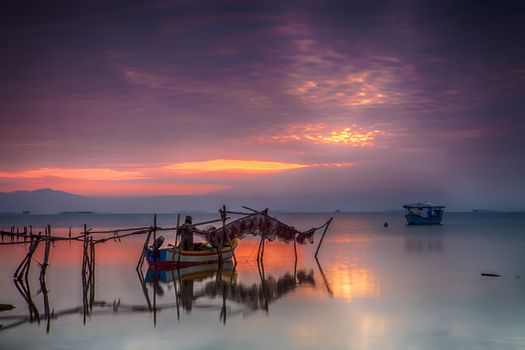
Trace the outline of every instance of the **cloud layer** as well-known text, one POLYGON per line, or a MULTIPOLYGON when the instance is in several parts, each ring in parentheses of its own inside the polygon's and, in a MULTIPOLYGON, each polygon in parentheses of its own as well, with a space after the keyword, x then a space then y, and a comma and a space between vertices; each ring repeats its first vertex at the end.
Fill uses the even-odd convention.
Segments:
POLYGON ((381 1, 372 5, 342 1, 256 2, 222 1, 164 1, 156 3, 105 1, 7 4, 0 11, 0 40, 4 52, 0 59, 0 148, 0 191, 52 187, 87 194, 199 194, 267 193, 273 187, 278 195, 336 193, 356 198, 385 196, 400 201, 436 198, 463 206, 525 207, 520 177, 524 170, 523 156, 525 47, 518 44, 525 33, 525 11, 521 2, 399 2, 381 1))

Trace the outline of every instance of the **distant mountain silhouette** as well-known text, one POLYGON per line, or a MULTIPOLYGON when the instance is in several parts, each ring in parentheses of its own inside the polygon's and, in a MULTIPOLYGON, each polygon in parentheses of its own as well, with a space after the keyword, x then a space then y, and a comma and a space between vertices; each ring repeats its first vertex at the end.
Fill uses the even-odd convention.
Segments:
POLYGON ((74 210, 85 210, 89 207, 87 198, 82 196, 46 188, 32 191, 17 191, 6 193, 0 191, 0 212, 17 212, 28 211, 42 213, 53 213, 61 211, 74 210))
POLYGON ((98 213, 103 212, 128 213, 171 213, 183 211, 198 210, 211 210, 215 211, 222 203, 220 198, 185 196, 164 196, 128 197, 91 197, 78 195, 62 191, 47 188, 29 191, 0 192, 0 213, 21 213, 24 211, 29 211, 34 214, 51 214, 63 212, 69 212, 90 211, 98 213))
MULTIPOLYGON (((260 195, 256 196, 244 193, 228 194, 218 194, 192 196, 188 195, 183 196, 171 195, 160 196, 94 197, 78 195, 62 191, 46 188, 30 191, 0 192, 0 213, 21 213, 26 210, 34 214, 53 214, 63 212, 72 212, 89 211, 97 213, 175 213, 183 211, 206 211, 215 212, 224 204, 233 209, 239 209, 243 205, 255 208, 269 208, 274 212, 281 210, 310 212, 317 211, 332 212, 334 207, 344 211, 365 211, 384 210, 384 208, 401 208, 401 201, 395 196, 390 197, 372 193, 360 194, 353 196, 345 193, 333 194, 319 194, 315 195, 303 194, 288 195, 284 194, 274 195, 260 195)), ((441 201, 447 203, 446 199, 441 201)))

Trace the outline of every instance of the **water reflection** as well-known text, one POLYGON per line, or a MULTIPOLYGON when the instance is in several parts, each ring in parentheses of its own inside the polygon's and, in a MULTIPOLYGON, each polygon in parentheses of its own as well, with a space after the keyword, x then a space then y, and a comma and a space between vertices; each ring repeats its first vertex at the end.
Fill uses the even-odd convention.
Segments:
POLYGON ((407 236, 405 243, 405 251, 408 253, 439 253, 443 252, 443 241, 440 235, 422 235, 417 235, 407 236))
POLYGON ((264 310, 268 313, 270 304, 283 297, 298 288, 305 286, 316 286, 313 270, 302 270, 291 272, 285 272, 278 276, 266 275, 263 263, 258 264, 259 281, 251 283, 244 283, 237 280, 238 276, 235 265, 231 262, 227 262, 221 267, 216 264, 201 265, 166 271, 156 271, 150 268, 146 274, 145 283, 151 285, 155 295, 164 298, 167 289, 173 289, 176 297, 177 306, 190 313, 194 307, 205 308, 211 308, 210 301, 219 298, 223 301, 220 311, 221 320, 226 323, 226 301, 234 303, 234 307, 241 308, 235 312, 241 311, 246 315, 248 311, 264 310))
POLYGON ((380 293, 379 285, 374 276, 371 269, 359 267, 351 267, 344 264, 335 264, 332 268, 330 279, 332 281, 334 297, 344 299, 348 301, 357 298, 379 297, 380 293))
MULTIPOLYGON (((84 310, 81 284, 82 244, 74 241, 71 245, 58 242, 52 251, 45 288, 40 287, 38 261, 42 262, 43 244, 35 254, 28 279, 13 283, 13 274, 30 246, 0 246, 1 303, 10 303, 16 308, 0 313, 0 349, 29 349, 36 346, 43 350, 61 348, 164 349, 175 345, 179 349, 213 348, 238 349, 252 348, 321 349, 407 349, 486 348, 515 349, 524 347, 523 326, 525 322, 523 260, 525 215, 510 220, 506 214, 496 215, 490 220, 479 215, 456 215, 456 224, 449 218, 446 225, 427 229, 408 227, 382 215, 341 214, 326 238, 319 255, 320 266, 316 267, 313 247, 300 247, 294 282, 294 247, 277 242, 268 244, 263 267, 256 264, 258 240, 244 240, 236 252, 239 263, 235 269, 224 266, 220 274, 216 269, 188 277, 182 273, 170 273, 150 279, 146 269, 142 272, 135 271, 138 254, 143 245, 143 238, 108 243, 97 248, 96 294, 87 293, 88 309, 85 327, 82 321, 84 310), (484 278, 478 274, 489 268, 513 278, 484 278), (40 289, 48 290, 50 318, 45 316, 44 297, 40 289), (315 286, 307 277, 301 285, 301 270, 308 276, 312 267, 315 286), (392 223, 386 231, 381 224, 388 219, 392 223), (48 319, 50 323, 50 336, 45 336, 48 319)), ((307 218, 290 216, 300 225, 307 226, 307 218)))
MULTIPOLYGON (((95 299, 93 276, 88 271, 82 270, 82 305, 58 310, 52 308, 52 300, 49 300, 45 278, 39 279, 39 289, 36 294, 41 294, 43 299, 43 313, 38 309, 33 299, 34 294, 26 274, 14 279, 15 287, 28 306, 28 315, 0 316, 1 331, 25 324, 46 320, 46 333, 50 332, 52 320, 74 314, 83 315, 83 324, 95 317, 102 315, 124 315, 132 313, 152 313, 155 326, 157 321, 157 312, 164 309, 177 309, 177 319, 181 320, 181 310, 189 314, 195 309, 217 311, 221 321, 226 324, 227 317, 236 314, 246 315, 261 310, 269 314, 269 305, 299 288, 307 286, 316 286, 314 271, 303 269, 283 272, 276 276, 265 273, 263 262, 258 264, 258 281, 251 283, 239 282, 235 264, 229 261, 220 266, 216 264, 206 264, 165 271, 156 271, 150 268, 144 276, 141 270, 137 270, 137 277, 144 296, 145 304, 129 304, 121 303, 121 298, 115 299, 111 302, 95 299)), ((324 276, 325 287, 331 292, 324 276)), ((87 257, 86 264, 90 264, 87 257)), ((319 265, 321 273, 323 268, 319 265)))

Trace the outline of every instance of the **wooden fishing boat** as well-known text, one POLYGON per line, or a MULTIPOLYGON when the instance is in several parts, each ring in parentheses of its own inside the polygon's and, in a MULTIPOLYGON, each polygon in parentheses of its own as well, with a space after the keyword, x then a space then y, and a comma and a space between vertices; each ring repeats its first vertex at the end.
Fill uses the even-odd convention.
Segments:
MULTIPOLYGON (((195 244, 194 250, 182 250, 177 247, 158 248, 156 257, 152 248, 145 251, 147 261, 150 267, 153 266, 158 270, 164 270, 176 268, 181 268, 189 266, 208 264, 213 264, 219 262, 221 253, 220 254, 219 248, 215 248, 213 245, 201 243, 202 244, 195 244)), ((238 240, 234 238, 231 242, 231 246, 227 244, 222 247, 222 257, 224 261, 231 260, 235 249, 238 244, 238 240)))

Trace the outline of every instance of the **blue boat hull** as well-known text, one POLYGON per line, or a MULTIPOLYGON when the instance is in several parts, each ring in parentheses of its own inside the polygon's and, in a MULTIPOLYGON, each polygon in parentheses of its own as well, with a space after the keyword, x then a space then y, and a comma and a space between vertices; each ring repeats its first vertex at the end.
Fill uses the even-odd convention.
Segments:
POLYGON ((406 214, 405 216, 408 225, 437 225, 441 224, 442 219, 443 215, 443 212, 439 212, 438 215, 430 217, 425 217, 417 214, 411 213, 406 214))

